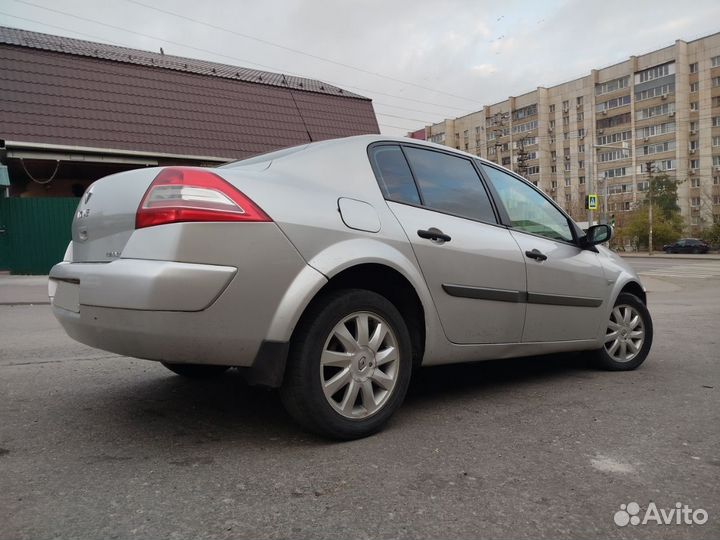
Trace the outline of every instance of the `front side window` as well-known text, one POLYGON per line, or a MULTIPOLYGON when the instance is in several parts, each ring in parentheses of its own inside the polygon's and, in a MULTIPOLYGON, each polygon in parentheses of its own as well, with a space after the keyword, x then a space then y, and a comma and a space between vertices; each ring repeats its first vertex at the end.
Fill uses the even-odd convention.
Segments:
POLYGON ((407 162, 399 146, 378 146, 371 151, 371 161, 381 189, 386 199, 404 203, 420 205, 420 198, 407 162))
POLYGON ((553 205, 535 189, 516 178, 502 171, 482 164, 482 166, 508 213, 512 227, 518 230, 542 236, 555 240, 570 242, 574 241, 572 230, 567 218, 553 205))
POLYGON ((481 221, 495 223, 496 221, 490 200, 480 178, 470 160, 435 151, 409 147, 403 147, 423 198, 423 204, 428 208, 455 215, 481 221))

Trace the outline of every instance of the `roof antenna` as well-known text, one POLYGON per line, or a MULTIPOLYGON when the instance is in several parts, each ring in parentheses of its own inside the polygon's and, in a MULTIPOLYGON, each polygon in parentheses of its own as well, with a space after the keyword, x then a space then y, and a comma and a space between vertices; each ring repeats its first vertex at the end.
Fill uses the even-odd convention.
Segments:
POLYGON ((162 47, 160 47, 160 54, 163 55, 165 54, 164 51, 162 47))
MULTIPOLYGON (((292 89, 288 88, 290 95, 302 122, 308 136, 310 142, 314 141, 303 116, 295 99, 292 89)), ((282 74, 282 80, 284 85, 288 86, 288 83, 284 74, 282 74)))

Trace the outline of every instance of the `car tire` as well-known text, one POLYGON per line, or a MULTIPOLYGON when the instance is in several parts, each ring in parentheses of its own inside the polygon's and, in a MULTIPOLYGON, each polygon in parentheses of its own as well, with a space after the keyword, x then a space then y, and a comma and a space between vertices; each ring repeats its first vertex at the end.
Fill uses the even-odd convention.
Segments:
POLYGON ((188 378, 197 379, 204 379, 216 377, 220 375, 229 369, 229 366, 202 364, 192 364, 174 363, 162 362, 162 365, 174 373, 188 378))
POLYGON ((307 430, 326 437, 341 440, 349 440, 365 437, 379 431, 403 402, 410 381, 412 366, 412 353, 410 336, 405 322, 396 307, 384 297, 374 292, 358 289, 345 289, 328 293, 313 302, 301 319, 292 337, 286 371, 280 393, 283 404, 290 415, 307 430))
POLYGON ((626 371, 633 370, 640 366, 648 356, 653 340, 653 329, 652 320, 646 305, 636 296, 629 293, 621 293, 618 297, 609 317, 604 344, 602 348, 595 351, 594 361, 599 368, 611 371, 626 371), (639 317, 635 323, 635 316, 639 317))

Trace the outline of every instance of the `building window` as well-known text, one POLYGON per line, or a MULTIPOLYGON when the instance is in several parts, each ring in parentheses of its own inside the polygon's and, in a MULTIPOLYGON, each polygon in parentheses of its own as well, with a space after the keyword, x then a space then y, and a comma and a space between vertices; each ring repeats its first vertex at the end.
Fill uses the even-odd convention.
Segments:
POLYGON ((571 178, 568 177, 564 179, 565 187, 571 187, 571 178))
POLYGON ((700 178, 694 177, 695 178, 691 178, 691 187, 695 188, 699 188, 700 186, 700 178))
POLYGON ((714 77, 710 80, 712 80, 712 86, 715 87, 720 86, 720 77, 714 77))
POLYGON ((713 136, 712 139, 712 146, 715 147, 720 147, 720 136, 713 136))
POLYGON ((620 167, 622 168, 617 168, 604 171, 604 178, 607 179, 621 177, 629 175, 626 167, 620 167))
POLYGON ((578 168, 580 169, 584 169, 585 167, 584 160, 579 160, 578 163, 578 168))
POLYGON ((670 75, 675 73, 675 64, 673 62, 651 68, 645 70, 635 74, 635 80, 636 84, 649 81, 670 75))
POLYGON ((665 98, 669 95, 675 92, 675 83, 667 83, 658 86, 637 92, 635 96, 636 101, 641 101, 649 99, 656 97, 661 97, 665 98))
POLYGON ((648 108, 637 111, 637 117, 641 120, 663 115, 674 114, 675 112, 675 103, 665 103, 667 104, 660 105, 653 107, 648 108))
POLYGON ((586 179, 585 181, 585 176, 579 176, 579 185, 585 185, 586 179))
POLYGON ((550 114, 555 113, 555 104, 551 104, 549 107, 549 112, 552 113, 550 114))
POLYGON ((629 76, 626 76, 596 85, 595 90, 596 95, 600 95, 618 90, 629 86, 629 76))
POLYGON ((626 131, 622 132, 616 133, 609 135, 598 137, 598 145, 604 145, 625 141, 631 139, 632 133, 631 131, 626 131))
POLYGON ((513 114, 513 119, 520 120, 537 114, 537 104, 533 104, 517 110, 513 114))
POLYGON ((712 118, 712 127, 720 127, 720 116, 716 116, 712 118))
POLYGON ((629 95, 619 97, 600 103, 596 105, 596 112, 603 112, 612 109, 624 106, 630 104, 631 100, 631 96, 629 95))
POLYGON ((716 167, 720 167, 720 156, 713 156, 713 166, 716 167))
POLYGON ((624 211, 628 211, 632 208, 630 206, 630 201, 625 201, 623 204, 623 209, 624 211))
POLYGON ((584 128, 582 128, 578 130, 578 136, 581 140, 582 139, 585 137, 586 131, 584 128))
POLYGON ((640 191, 647 191, 649 188, 649 181, 642 181, 637 183, 637 190, 640 191))
POLYGON ((690 84, 690 92, 693 93, 698 92, 699 86, 699 82, 694 82, 690 84))
POLYGON ((564 162, 564 171, 569 172, 571 171, 571 164, 570 162, 566 162, 565 164, 564 162))
POLYGON ((584 112, 578 112, 577 115, 577 122, 583 122, 584 120, 584 112))
POLYGON ((580 96, 576 98, 576 107, 579 108, 583 106, 583 96, 580 96))
POLYGON ((521 124, 513 125, 512 130, 513 135, 517 133, 522 133, 536 129, 537 129, 538 125, 538 120, 533 120, 535 121, 528 122, 521 124))
POLYGON ((697 73, 698 71, 698 63, 696 62, 689 64, 689 69, 690 73, 697 73))
POLYGON ((556 165, 552 165, 551 168, 551 173, 555 173, 557 172, 557 168, 556 165))
POLYGON ((720 66, 720 56, 716 56, 711 59, 711 67, 716 67, 720 66))
POLYGON ((698 149, 698 141, 696 140, 692 140, 690 141, 689 142, 689 150, 694 151, 698 149))
POLYGON ((630 149, 620 149, 618 150, 612 150, 607 152, 603 152, 598 155, 598 161, 602 163, 603 162, 607 162, 620 160, 629 158, 631 155, 630 149))
POLYGON ((716 185, 720 185, 720 176, 714 176, 713 179, 713 184, 716 185))
POLYGON ((529 166, 527 169, 527 173, 528 175, 532 175, 539 174, 540 170, 539 166, 535 165, 537 166, 529 166))
POLYGON ((676 128, 676 124, 673 122, 669 122, 671 123, 666 123, 649 126, 642 128, 637 130, 636 135, 637 138, 645 138, 658 135, 675 132, 676 128))
POLYGON ((690 169, 696 170, 699 169, 699 159, 694 159, 690 160, 690 169))
POLYGON ((444 144, 446 139, 446 136, 444 132, 433 135, 431 135, 429 141, 435 143, 440 144, 444 144))
POLYGON ((578 153, 584 153, 585 151, 585 145, 583 144, 578 144, 578 153))
POLYGON ((692 207, 699 207, 701 203, 701 201, 700 197, 691 197, 690 199, 690 203, 692 207))
POLYGON ((674 140, 670 141, 666 141, 662 143, 647 145, 638 148, 638 154, 647 155, 675 150, 676 146, 676 142, 674 140))
POLYGON ((602 129, 614 127, 620 125, 626 124, 631 122, 631 114, 628 112, 607 118, 603 118, 597 121, 597 128, 602 129))
POLYGON ((552 189, 556 189, 557 187, 557 181, 555 180, 554 179, 551 183, 551 187, 552 189))

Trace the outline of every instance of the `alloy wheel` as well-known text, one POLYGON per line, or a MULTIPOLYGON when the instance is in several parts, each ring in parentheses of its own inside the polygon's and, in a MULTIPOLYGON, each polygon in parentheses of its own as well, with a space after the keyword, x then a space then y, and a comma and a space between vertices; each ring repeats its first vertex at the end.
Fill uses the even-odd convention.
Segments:
POLYGON ((365 419, 378 412, 387 402, 397 382, 400 364, 397 338, 391 326, 380 316, 372 312, 363 311, 350 314, 335 325, 325 343, 320 360, 320 380, 325 397, 334 410, 343 416, 352 419, 365 419))
POLYGON ((645 327, 641 316, 637 309, 629 305, 618 305, 613 308, 608 322, 604 345, 607 353, 612 359, 618 362, 628 362, 634 359, 641 351, 645 338, 645 327))

